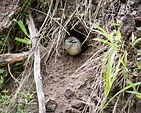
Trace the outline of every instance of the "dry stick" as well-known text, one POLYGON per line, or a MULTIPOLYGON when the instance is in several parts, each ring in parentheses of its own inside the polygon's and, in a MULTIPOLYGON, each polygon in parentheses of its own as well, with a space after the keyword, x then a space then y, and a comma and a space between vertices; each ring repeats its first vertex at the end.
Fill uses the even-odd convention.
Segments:
POLYGON ((29 52, 15 53, 14 54, 8 53, 4 54, 0 54, 0 67, 1 67, 8 64, 16 62, 19 62, 25 60, 31 52, 32 51, 27 51, 29 52))
POLYGON ((38 37, 36 37, 37 33, 33 20, 32 16, 31 15, 30 13, 29 15, 29 19, 27 19, 28 29, 29 27, 30 36, 32 40, 32 46, 35 50, 34 51, 34 76, 36 87, 37 94, 39 106, 39 113, 46 113, 45 103, 44 98, 43 88, 42 85, 43 87, 42 82, 42 78, 40 72, 40 51, 39 47, 37 43, 38 43, 38 37))

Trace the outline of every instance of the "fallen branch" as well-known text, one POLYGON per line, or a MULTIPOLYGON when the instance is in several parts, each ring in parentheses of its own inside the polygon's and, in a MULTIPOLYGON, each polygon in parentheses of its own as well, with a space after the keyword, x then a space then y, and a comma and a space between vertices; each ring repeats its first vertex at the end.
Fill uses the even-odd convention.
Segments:
POLYGON ((11 53, 1 54, 0 57, 0 67, 4 66, 5 65, 17 62, 23 61, 28 57, 31 52, 29 51, 27 52, 18 53, 10 54, 11 53))
POLYGON ((37 95, 38 99, 39 111, 39 113, 46 113, 46 111, 44 97, 43 89, 42 84, 42 78, 40 72, 40 51, 38 43, 38 37, 36 37, 37 34, 33 19, 30 13, 29 15, 29 19, 27 19, 28 29, 29 27, 30 36, 32 40, 32 48, 34 48, 34 78, 36 86, 37 95))

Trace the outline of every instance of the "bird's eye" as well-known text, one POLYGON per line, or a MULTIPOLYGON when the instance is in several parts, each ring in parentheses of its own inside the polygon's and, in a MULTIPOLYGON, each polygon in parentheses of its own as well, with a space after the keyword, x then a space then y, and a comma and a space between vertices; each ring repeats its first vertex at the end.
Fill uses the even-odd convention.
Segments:
POLYGON ((77 43, 77 41, 75 40, 71 40, 71 43, 77 43))
POLYGON ((71 43, 73 43, 73 40, 68 41, 71 43))

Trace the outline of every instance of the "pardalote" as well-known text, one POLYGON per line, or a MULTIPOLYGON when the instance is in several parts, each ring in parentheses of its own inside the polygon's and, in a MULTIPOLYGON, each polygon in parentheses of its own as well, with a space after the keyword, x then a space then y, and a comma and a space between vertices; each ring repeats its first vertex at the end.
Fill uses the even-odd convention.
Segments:
POLYGON ((65 40, 64 44, 64 48, 67 52, 68 54, 72 55, 76 55, 80 53, 82 48, 82 42, 81 44, 80 40, 73 36, 70 37, 66 39, 65 40))

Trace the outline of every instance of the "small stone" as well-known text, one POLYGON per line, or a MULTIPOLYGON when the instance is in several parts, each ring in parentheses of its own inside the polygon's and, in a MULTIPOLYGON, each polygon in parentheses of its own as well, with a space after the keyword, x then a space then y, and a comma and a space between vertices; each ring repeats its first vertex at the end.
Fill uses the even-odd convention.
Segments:
POLYGON ((46 112, 54 112, 56 110, 57 106, 57 105, 56 101, 55 101, 51 99, 49 99, 46 103, 46 112))
POLYGON ((74 108, 80 111, 84 109, 85 104, 79 101, 79 100, 75 100, 71 102, 72 109, 73 108, 74 108))
POLYGON ((74 96, 74 92, 72 90, 68 89, 67 89, 64 94, 64 97, 65 95, 66 99, 70 99, 74 96))
POLYGON ((65 113, 80 113, 78 111, 72 108, 66 108, 65 113))

